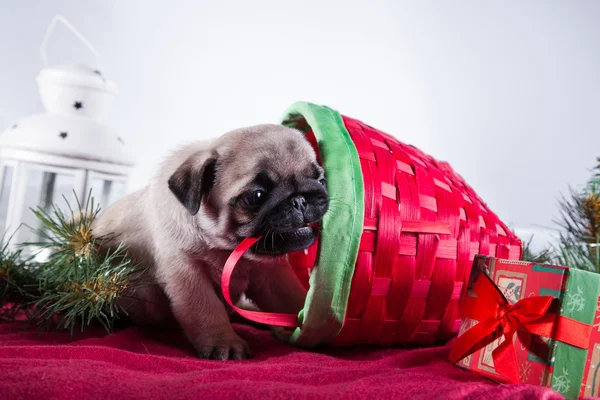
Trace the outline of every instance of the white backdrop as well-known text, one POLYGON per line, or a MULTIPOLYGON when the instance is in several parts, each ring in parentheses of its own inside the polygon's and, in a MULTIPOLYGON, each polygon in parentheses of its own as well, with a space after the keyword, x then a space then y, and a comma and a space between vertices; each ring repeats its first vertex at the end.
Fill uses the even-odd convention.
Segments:
MULTIPOLYGON (((545 0, 471 1, 255 1, 47 1, 17 0, 0 2, 0 130, 21 117, 42 110, 34 79, 41 67, 39 48, 46 27, 56 13, 64 14, 101 52, 103 73, 118 83, 121 92, 108 121, 133 147, 139 162, 131 180, 130 191, 147 184, 158 161, 173 147, 185 141, 213 137, 240 126, 277 121, 283 110, 297 99, 325 104, 358 118, 451 163, 505 222, 522 234, 537 232, 537 240, 542 240, 557 213, 556 198, 569 187, 583 184, 600 153, 600 2, 592 0, 574 2, 545 0)), ((63 27, 58 29, 49 47, 50 62, 90 61, 90 55, 63 27)))

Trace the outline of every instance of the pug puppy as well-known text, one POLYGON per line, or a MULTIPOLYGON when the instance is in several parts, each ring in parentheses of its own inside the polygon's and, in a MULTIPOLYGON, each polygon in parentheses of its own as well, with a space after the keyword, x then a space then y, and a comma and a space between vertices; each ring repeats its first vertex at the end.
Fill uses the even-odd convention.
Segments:
POLYGON ((147 268, 140 280, 151 284, 138 285, 120 301, 135 324, 164 326, 177 321, 201 358, 221 360, 250 358, 249 346, 233 331, 229 318, 233 311, 222 299, 220 283, 223 266, 230 253, 246 237, 262 237, 237 265, 231 284, 231 295, 234 302, 244 294, 263 312, 297 313, 303 306, 306 293, 283 254, 309 247, 315 240, 315 226, 327 211, 329 201, 323 169, 318 165, 314 150, 300 131, 278 125, 261 125, 232 131, 213 141, 192 143, 177 150, 161 165, 155 178, 148 186, 125 197, 109 208, 95 220, 92 229, 104 249, 112 249, 124 242, 133 261, 147 268))

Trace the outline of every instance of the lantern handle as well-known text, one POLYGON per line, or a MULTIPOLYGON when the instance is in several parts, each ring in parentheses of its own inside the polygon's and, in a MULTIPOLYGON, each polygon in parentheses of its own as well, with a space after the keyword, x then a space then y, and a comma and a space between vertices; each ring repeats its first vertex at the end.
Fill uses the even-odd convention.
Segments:
POLYGON ((67 28, 85 45, 96 58, 97 62, 99 58, 99 53, 91 43, 85 38, 83 34, 72 25, 64 16, 60 15, 56 15, 52 20, 47 29, 43 40, 40 48, 41 56, 42 61, 45 67, 48 66, 47 53, 47 45, 50 38, 58 22, 62 22, 65 26, 67 28))

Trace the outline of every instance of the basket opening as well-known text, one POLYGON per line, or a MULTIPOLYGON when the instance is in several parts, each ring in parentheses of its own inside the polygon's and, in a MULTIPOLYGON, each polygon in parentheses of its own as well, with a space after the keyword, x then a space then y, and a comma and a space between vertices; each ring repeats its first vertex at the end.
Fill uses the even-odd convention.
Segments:
POLYGON ((311 347, 330 342, 338 335, 344 323, 352 279, 362 233, 364 218, 364 189, 360 162, 356 148, 344 124, 340 114, 326 107, 322 107, 307 103, 296 103, 286 112, 282 124, 301 130, 315 149, 325 173, 330 200, 330 207, 322 221, 318 244, 313 244, 307 253, 301 252, 290 255, 290 260, 301 280, 309 286, 304 309, 298 314, 298 320, 301 326, 294 333, 290 341, 300 346, 311 347))

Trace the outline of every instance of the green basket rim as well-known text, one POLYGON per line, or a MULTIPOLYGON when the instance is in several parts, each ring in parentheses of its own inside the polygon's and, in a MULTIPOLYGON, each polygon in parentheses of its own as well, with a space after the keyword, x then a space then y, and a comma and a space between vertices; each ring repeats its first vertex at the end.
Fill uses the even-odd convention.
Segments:
POLYGON ((358 153, 340 114, 330 108, 305 102, 297 102, 286 110, 281 124, 306 132, 312 129, 318 144, 319 153, 326 176, 328 191, 331 199, 330 208, 323 218, 319 244, 318 257, 310 278, 310 284, 304 308, 298 315, 299 327, 295 331, 289 341, 303 347, 312 347, 329 342, 335 338, 343 327, 353 275, 364 224, 364 188, 362 172, 358 153))

